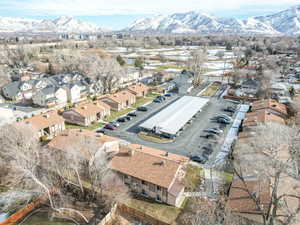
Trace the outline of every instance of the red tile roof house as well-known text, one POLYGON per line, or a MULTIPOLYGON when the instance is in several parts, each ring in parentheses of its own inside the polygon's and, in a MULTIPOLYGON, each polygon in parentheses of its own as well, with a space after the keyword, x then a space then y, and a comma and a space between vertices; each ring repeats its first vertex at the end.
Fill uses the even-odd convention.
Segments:
POLYGON ((36 130, 39 138, 43 137, 52 138, 57 135, 64 130, 65 130, 65 122, 64 118, 59 115, 58 115, 56 111, 52 111, 52 112, 34 116, 30 118, 24 120, 19 123, 24 123, 28 125, 32 126, 32 128, 36 130))
POLYGON ((73 108, 69 111, 63 113, 62 115, 68 123, 75 124, 82 126, 90 126, 91 124, 104 119, 109 116, 110 116, 110 106, 103 102, 99 101, 95 102, 92 102, 77 106, 77 107, 73 108))
POLYGON ((131 144, 121 149, 119 153, 114 156, 111 162, 111 169, 117 172, 120 176, 124 183, 130 187, 132 191, 149 198, 155 199, 156 201, 168 204, 173 206, 180 207, 184 199, 184 188, 183 179, 185 175, 183 168, 185 164, 190 160, 186 157, 169 153, 159 150, 135 144, 131 144))
POLYGON ((144 84, 142 83, 136 83, 138 84, 134 84, 127 87, 127 90, 133 94, 137 97, 146 97, 148 93, 150 88, 144 84))
POLYGON ((136 103, 136 96, 130 92, 125 90, 126 91, 121 91, 111 95, 101 98, 101 102, 102 101, 110 106, 112 110, 116 111, 120 111, 128 108, 136 103))

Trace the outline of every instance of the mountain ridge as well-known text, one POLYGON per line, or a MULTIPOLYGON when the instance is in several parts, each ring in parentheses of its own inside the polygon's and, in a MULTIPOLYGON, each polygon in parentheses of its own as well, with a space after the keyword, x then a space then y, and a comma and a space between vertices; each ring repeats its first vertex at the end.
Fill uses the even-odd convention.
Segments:
POLYGON ((12 17, 0 17, 0 32, 4 33, 21 32, 44 33, 98 33, 107 31, 108 29, 99 26, 92 23, 79 20, 73 17, 66 16, 62 16, 54 19, 31 19, 12 17))
POLYGON ((228 18, 214 16, 206 13, 193 11, 182 13, 176 13, 164 16, 165 15, 159 15, 138 20, 123 30, 127 31, 161 32, 170 33, 194 33, 217 34, 223 34, 227 33, 236 34, 253 34, 276 35, 296 35, 300 34, 300 5, 296 5, 280 12, 263 16, 250 17, 246 19, 228 18))

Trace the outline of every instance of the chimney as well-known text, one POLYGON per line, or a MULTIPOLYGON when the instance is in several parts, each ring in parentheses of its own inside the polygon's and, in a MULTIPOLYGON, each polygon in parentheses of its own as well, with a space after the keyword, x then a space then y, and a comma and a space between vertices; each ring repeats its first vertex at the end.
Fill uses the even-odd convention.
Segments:
POLYGON ((49 118, 50 117, 49 114, 44 114, 43 117, 45 118, 49 118))
POLYGON ((166 151, 165 156, 168 157, 169 153, 167 152, 166 151))
POLYGON ((143 146, 141 144, 139 148, 141 150, 143 150, 143 146))
POLYGON ((128 155, 131 157, 134 155, 135 151, 134 149, 128 149, 128 155))

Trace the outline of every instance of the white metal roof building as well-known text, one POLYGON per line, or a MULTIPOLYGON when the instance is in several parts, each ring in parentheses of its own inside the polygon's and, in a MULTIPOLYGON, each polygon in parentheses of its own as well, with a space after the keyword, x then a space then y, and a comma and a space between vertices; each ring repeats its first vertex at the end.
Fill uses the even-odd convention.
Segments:
POLYGON ((209 101, 209 99, 205 98, 189 96, 184 96, 167 107, 140 125, 140 127, 144 129, 153 131, 157 133, 167 134, 171 136, 175 136, 182 127, 197 113, 202 110, 202 109, 209 101))

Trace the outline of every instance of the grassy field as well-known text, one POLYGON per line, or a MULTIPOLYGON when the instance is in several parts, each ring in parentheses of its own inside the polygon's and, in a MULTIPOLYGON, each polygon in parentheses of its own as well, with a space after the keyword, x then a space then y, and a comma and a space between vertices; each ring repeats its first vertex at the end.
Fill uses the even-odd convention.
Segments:
POLYGON ((83 126, 82 126, 71 124, 66 123, 66 125, 65 123, 66 129, 81 129, 90 130, 92 131, 97 129, 105 125, 105 123, 99 122, 93 124, 92 125, 87 127, 83 126))
POLYGON ((186 187, 192 191, 196 189, 200 184, 201 182, 202 176, 201 174, 203 173, 202 169, 196 166, 190 165, 188 165, 186 169, 186 174, 185 181, 186 187))
POLYGON ((139 107, 147 103, 152 101, 154 99, 151 97, 144 97, 146 98, 142 97, 138 97, 136 100, 136 103, 131 107, 135 108, 139 107))
POLYGON ((214 96, 220 87, 220 84, 216 83, 213 83, 213 84, 209 86, 206 90, 199 95, 200 96, 206 96, 210 97, 214 96))
POLYGON ((186 69, 184 67, 172 64, 168 64, 170 65, 161 65, 156 67, 156 70, 160 70, 171 69, 180 69, 181 70, 186 69))
POLYGON ((173 224, 176 220, 181 211, 179 208, 174 207, 163 204, 161 204, 154 202, 143 201, 143 200, 132 199, 126 203, 127 206, 131 208, 135 209, 152 217, 156 218, 161 221, 168 224, 173 224))
POLYGON ((141 132, 137 135, 144 140, 149 142, 160 143, 168 143, 172 141, 173 140, 161 137, 158 136, 153 134, 149 134, 145 132, 141 132))

